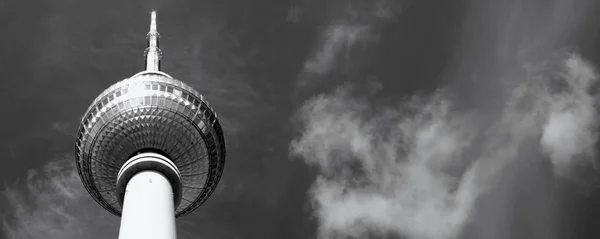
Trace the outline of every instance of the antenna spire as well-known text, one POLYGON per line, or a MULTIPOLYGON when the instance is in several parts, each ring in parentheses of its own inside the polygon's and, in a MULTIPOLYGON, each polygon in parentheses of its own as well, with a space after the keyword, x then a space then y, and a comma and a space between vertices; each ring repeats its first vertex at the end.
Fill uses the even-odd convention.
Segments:
POLYGON ((157 31, 156 22, 156 10, 152 10, 151 15, 151 19, 150 30, 147 36, 148 42, 148 46, 145 52, 146 67, 146 71, 160 71, 160 60, 162 56, 162 53, 159 47, 159 43, 160 35, 157 31))

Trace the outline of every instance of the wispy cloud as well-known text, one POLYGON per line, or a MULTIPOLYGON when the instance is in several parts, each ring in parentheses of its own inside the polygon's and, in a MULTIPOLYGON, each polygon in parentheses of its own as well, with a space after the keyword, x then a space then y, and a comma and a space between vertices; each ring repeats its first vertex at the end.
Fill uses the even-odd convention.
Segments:
POLYGON ((597 76, 592 66, 587 62, 574 55, 565 61, 563 67, 566 72, 562 74, 562 78, 568 79, 556 94, 550 96, 550 110, 548 118, 544 126, 541 141, 545 151, 549 154, 556 171, 559 175, 568 176, 573 164, 587 163, 585 161, 581 162, 578 160, 590 160, 594 155, 594 147, 597 141, 598 112, 595 110, 597 97, 590 94, 593 85, 597 80, 597 76))
POLYGON ((78 238, 108 238, 117 236, 119 218, 105 211, 93 201, 84 188, 76 171, 73 157, 65 156, 46 164, 43 169, 30 170, 24 182, 7 186, 3 194, 9 203, 10 211, 1 215, 6 238, 12 239, 45 238, 53 239, 78 238))
POLYGON ((319 74, 324 74, 330 71, 337 57, 342 50, 351 48, 357 41, 366 39, 369 35, 369 24, 363 24, 359 25, 351 24, 335 24, 327 27, 322 34, 322 42, 312 58, 311 58, 305 63, 304 68, 305 72, 319 74))
POLYGON ((343 87, 331 94, 322 94, 307 102, 298 114, 302 123, 302 134, 290 144, 292 153, 319 169, 319 174, 310 193, 319 222, 321 238, 349 237, 362 238, 369 233, 403 235, 412 238, 456 238, 470 219, 477 199, 494 185, 508 165, 533 160, 523 155, 523 145, 537 142, 538 148, 527 148, 542 158, 548 155, 558 172, 564 172, 579 157, 590 158, 597 137, 588 130, 595 125, 597 115, 589 88, 596 78, 593 68, 577 55, 569 55, 558 60, 550 71, 527 72, 511 93, 498 117, 490 122, 482 120, 478 111, 463 112, 455 109, 446 94, 439 92, 429 97, 416 97, 395 107, 383 108, 370 105, 367 100, 353 97, 351 88, 343 87))
POLYGON ((74 122, 77 122, 78 120, 79 119, 75 119, 71 121, 58 121, 53 123, 51 128, 58 132, 63 134, 66 136, 72 137, 73 135, 73 129, 77 128, 76 127, 74 122))
POLYGON ((359 43, 371 43, 377 41, 377 33, 372 30, 377 25, 391 19, 401 8, 405 1, 396 2, 385 0, 378 0, 376 1, 343 1, 339 3, 332 1, 333 3, 340 12, 331 12, 332 18, 330 22, 325 25, 319 36, 318 42, 313 51, 312 55, 304 64, 303 71, 297 84, 301 86, 308 84, 316 77, 323 75, 329 72, 339 63, 338 59, 350 50, 355 45, 359 43))

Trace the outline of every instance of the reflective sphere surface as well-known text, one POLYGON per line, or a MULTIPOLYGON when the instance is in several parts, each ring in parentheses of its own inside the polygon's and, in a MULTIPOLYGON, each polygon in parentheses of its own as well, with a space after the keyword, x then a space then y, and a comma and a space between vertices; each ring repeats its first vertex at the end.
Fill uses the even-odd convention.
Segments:
POLYGON ((76 142, 76 158, 78 171, 86 189, 101 206, 115 215, 120 215, 122 208, 117 199, 116 190, 117 175, 122 165, 131 157, 137 153, 145 151, 158 152, 171 159, 181 173, 182 185, 182 199, 176 210, 176 216, 181 216, 191 212, 203 203, 215 189, 222 174, 225 158, 225 144, 222 130, 216 115, 199 93, 191 87, 160 72, 139 74, 116 83, 101 93, 87 110, 80 125, 76 142))

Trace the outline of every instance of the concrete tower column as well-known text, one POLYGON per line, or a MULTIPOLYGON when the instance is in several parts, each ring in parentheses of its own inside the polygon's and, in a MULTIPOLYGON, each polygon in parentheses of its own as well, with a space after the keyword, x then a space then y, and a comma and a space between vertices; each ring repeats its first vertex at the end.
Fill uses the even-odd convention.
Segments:
POLYGON ((141 238, 148 239, 176 239, 175 213, 173 195, 171 184, 165 176, 155 171, 146 170, 138 173, 129 180, 126 187, 119 235, 119 239, 137 239, 141 238))
POLYGON ((120 193, 122 206, 121 223, 119 235, 119 239, 136 239, 140 238, 149 239, 176 239, 175 210, 181 196, 180 181, 180 176, 179 172, 173 163, 167 158, 159 154, 147 152, 138 154, 127 161, 121 169, 118 175, 117 186, 120 193))

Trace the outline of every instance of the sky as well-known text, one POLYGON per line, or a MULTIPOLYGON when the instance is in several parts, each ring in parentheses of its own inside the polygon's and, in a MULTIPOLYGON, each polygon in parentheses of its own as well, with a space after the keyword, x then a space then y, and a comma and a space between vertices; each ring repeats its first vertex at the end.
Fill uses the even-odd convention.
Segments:
POLYGON ((163 55, 162 71, 195 87, 218 113, 226 137, 227 156, 224 174, 214 194, 192 214, 177 219, 177 238, 235 239, 240 238, 330 238, 485 239, 525 238, 532 239, 593 238, 600 237, 600 160, 598 154, 600 53, 598 54, 600 2, 592 0, 271 0, 92 1, 84 0, 30 1, 0 0, 0 73, 1 77, 0 100, 5 102, 0 119, 0 227, 0 238, 117 238, 120 219, 103 210, 85 191, 74 166, 75 134, 84 111, 98 94, 114 83, 141 71, 150 11, 157 8, 163 55))

